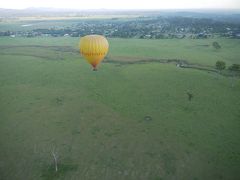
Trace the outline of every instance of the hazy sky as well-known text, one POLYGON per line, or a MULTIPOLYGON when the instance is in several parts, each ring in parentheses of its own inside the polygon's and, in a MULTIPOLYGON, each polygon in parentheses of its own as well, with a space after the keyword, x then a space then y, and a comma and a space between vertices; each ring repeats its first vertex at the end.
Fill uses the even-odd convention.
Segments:
POLYGON ((64 8, 87 9, 99 9, 103 8, 108 9, 180 9, 203 8, 227 8, 240 9, 240 0, 116 0, 60 0, 0 0, 0 8, 4 8, 19 9, 30 7, 47 7, 64 8))

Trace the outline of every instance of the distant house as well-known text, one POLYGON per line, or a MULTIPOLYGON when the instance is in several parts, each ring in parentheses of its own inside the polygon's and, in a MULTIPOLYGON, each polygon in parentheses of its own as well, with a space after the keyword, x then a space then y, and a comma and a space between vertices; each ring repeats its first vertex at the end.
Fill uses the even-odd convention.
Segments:
POLYGON ((151 36, 152 35, 149 34, 145 35, 145 38, 151 38, 151 36))
POLYGON ((201 39, 208 38, 212 36, 212 34, 209 34, 204 32, 202 33, 198 33, 196 37, 196 38, 201 39))

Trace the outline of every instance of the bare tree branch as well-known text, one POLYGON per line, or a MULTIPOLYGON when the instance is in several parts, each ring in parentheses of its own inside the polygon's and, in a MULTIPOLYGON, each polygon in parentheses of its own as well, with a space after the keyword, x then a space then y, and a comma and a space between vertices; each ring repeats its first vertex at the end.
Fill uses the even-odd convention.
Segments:
POLYGON ((55 169, 56 173, 58 170, 58 159, 57 155, 55 151, 55 148, 53 148, 52 151, 52 155, 54 159, 55 169))

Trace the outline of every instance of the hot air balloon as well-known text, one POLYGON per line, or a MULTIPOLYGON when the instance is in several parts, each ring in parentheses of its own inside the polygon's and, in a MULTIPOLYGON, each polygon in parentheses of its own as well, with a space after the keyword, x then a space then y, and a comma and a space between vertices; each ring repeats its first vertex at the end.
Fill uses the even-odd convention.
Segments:
POLYGON ((80 52, 82 56, 86 59, 88 63, 92 65, 94 71, 98 70, 97 69, 98 64, 103 60, 106 55, 108 51, 109 45, 107 40, 104 36, 98 35, 88 35, 81 38, 80 39, 80 52))

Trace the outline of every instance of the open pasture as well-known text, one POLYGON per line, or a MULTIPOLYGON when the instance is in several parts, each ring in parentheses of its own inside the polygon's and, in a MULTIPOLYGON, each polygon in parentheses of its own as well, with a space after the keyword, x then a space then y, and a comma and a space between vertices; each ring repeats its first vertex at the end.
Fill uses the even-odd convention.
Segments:
POLYGON ((107 58, 100 66, 98 72, 93 72, 91 68, 79 54, 78 49, 78 38, 46 38, 0 38, 0 179, 7 180, 25 179, 44 180, 64 179, 68 180, 75 179, 97 180, 102 179, 136 179, 140 180, 181 179, 199 180, 204 179, 239 179, 240 151, 240 81, 238 77, 234 78, 234 87, 230 86, 232 78, 211 72, 176 67, 176 62, 160 63, 160 59, 180 59, 189 63, 214 69, 215 61, 224 60, 228 66, 239 61, 240 40, 222 39, 194 40, 186 39, 178 40, 174 39, 168 40, 110 39, 110 50, 107 58), (59 157, 59 173, 54 172, 53 160, 51 152, 54 148, 59 157), (213 41, 219 42, 223 48, 217 51, 211 45, 213 41), (192 101, 188 100, 187 91, 193 94, 192 101))

